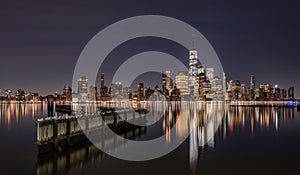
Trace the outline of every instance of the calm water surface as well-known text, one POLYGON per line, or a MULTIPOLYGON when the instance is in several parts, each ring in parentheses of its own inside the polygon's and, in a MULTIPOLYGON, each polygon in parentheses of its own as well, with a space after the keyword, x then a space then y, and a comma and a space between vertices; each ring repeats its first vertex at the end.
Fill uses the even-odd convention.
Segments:
MULTIPOLYGON (((215 116, 216 114, 208 107, 195 110, 194 118, 188 118, 181 123, 182 128, 177 131, 180 136, 180 132, 187 132, 188 124, 192 125, 196 123, 195 128, 191 127, 188 131, 199 139, 195 139, 188 138, 182 145, 172 152, 163 157, 154 160, 141 162, 132 162, 116 159, 100 151, 91 144, 88 143, 71 147, 60 152, 52 152, 45 154, 38 154, 35 143, 36 139, 36 130, 35 123, 37 118, 46 117, 47 113, 47 106, 44 104, 8 104, 0 103, 0 168, 1 174, 68 174, 72 175, 93 174, 121 174, 125 175, 140 174, 173 174, 171 175, 184 174, 299 174, 300 146, 300 112, 295 108, 247 107, 234 107, 224 106, 220 123, 216 128, 216 134, 204 147, 200 147, 202 129, 201 126, 206 121, 204 116, 208 115, 215 116)), ((147 133, 136 139, 146 140, 157 137, 162 134, 166 134, 166 139, 173 139, 168 137, 168 132, 180 117, 184 117, 185 113, 177 111, 173 108, 164 112, 164 117, 156 124, 147 128, 147 133)))

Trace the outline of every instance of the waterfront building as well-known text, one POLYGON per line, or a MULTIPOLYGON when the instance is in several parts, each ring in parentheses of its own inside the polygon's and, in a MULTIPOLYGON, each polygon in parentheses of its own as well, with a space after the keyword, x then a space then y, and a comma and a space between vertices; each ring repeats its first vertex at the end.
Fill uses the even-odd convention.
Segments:
POLYGON ((203 65, 199 65, 198 68, 197 78, 197 82, 199 89, 198 87, 199 100, 200 100, 204 101, 205 99, 205 93, 204 86, 207 86, 208 85, 207 78, 204 67, 203 65))
POLYGON ((166 70, 165 72, 166 78, 166 90, 167 88, 170 92, 171 88, 172 90, 171 85, 171 81, 170 74, 171 74, 170 70, 166 70))
POLYGON ((102 88, 106 85, 104 85, 105 82, 104 73, 101 73, 100 82, 100 88, 102 88))
POLYGON ((201 64, 200 64, 196 67, 198 68, 197 79, 197 85, 198 89, 196 88, 195 87, 195 91, 197 91, 197 95, 195 92, 195 96, 199 97, 198 98, 197 100, 206 101, 212 100, 213 98, 213 94, 211 82, 208 78, 207 76, 207 72, 205 70, 204 66, 201 64))
POLYGON ((12 100, 13 99, 13 95, 12 97, 13 90, 9 88, 8 87, 5 91, 5 95, 7 96, 5 96, 6 100, 12 100))
POLYGON ((186 100, 187 99, 189 95, 189 91, 188 80, 189 80, 188 73, 187 71, 179 71, 175 78, 176 83, 176 87, 180 90, 181 98, 182 100, 186 100))
POLYGON ((175 86, 171 93, 171 96, 170 100, 173 101, 180 101, 181 99, 180 89, 179 89, 175 86))
POLYGON ((213 98, 213 96, 211 84, 209 80, 207 78, 205 81, 201 82, 200 91, 200 100, 209 101, 211 101, 213 98))
POLYGON ((256 90, 255 83, 255 77, 256 76, 252 75, 250 77, 250 100, 255 100, 255 88, 256 90))
POLYGON ((71 94, 72 92, 72 90, 68 83, 66 83, 63 89, 63 91, 62 95, 66 95, 66 96, 71 94))
POLYGON ((132 97, 131 98, 132 94, 132 91, 130 87, 123 87, 122 93, 124 93, 122 95, 123 99, 131 99, 132 97))
POLYGON ((163 91, 167 89, 166 80, 166 76, 165 72, 162 72, 162 89, 163 91))
POLYGON ((277 100, 281 100, 281 91, 279 87, 277 86, 279 85, 275 85, 274 92, 274 99, 277 100))
POLYGON ((206 72, 206 71, 203 65, 202 64, 198 64, 197 67, 196 84, 195 88, 194 89, 195 93, 194 91, 194 97, 195 95, 194 99, 197 100, 205 100, 205 94, 202 92, 204 92, 203 87, 204 87, 203 83, 207 80, 210 81, 207 79, 206 72))
POLYGON ((259 100, 263 101, 264 100, 272 100, 273 98, 273 89, 271 85, 269 84, 261 84, 259 88, 259 100))
POLYGON ((211 89, 213 97, 212 99, 215 101, 222 101, 224 100, 223 87, 222 81, 221 78, 220 78, 216 76, 216 78, 215 76, 211 82, 211 89))
POLYGON ((168 98, 170 94, 169 94, 170 92, 173 88, 173 82, 170 76, 171 74, 170 70, 166 70, 165 72, 162 72, 162 93, 166 96, 164 97, 168 98))
POLYGON ((288 90, 288 97, 290 100, 294 100, 295 99, 294 96, 294 87, 290 87, 288 90))
POLYGON ((155 93, 155 90, 154 90, 149 87, 146 89, 145 95, 145 99, 147 100, 154 101, 158 100, 157 93, 155 93))
POLYGON ((28 101, 34 101, 34 102, 42 100, 41 99, 41 98, 38 93, 30 92, 26 93, 25 94, 25 100, 28 101))
POLYGON ((94 86, 90 86, 89 90, 89 94, 88 98, 89 96, 89 101, 96 101, 97 99, 98 94, 97 89, 98 88, 94 86))
POLYGON ((189 83, 188 81, 189 87, 189 94, 192 100, 193 99, 197 99, 199 95, 198 90, 199 84, 197 82, 198 67, 198 60, 197 51, 195 49, 191 49, 189 52, 189 83))
POLYGON ((88 79, 87 78, 83 76, 84 77, 81 77, 77 80, 78 84, 78 92, 79 94, 84 93, 88 93, 88 79))
POLYGON ((285 89, 281 89, 281 96, 284 101, 287 97, 287 90, 285 89))
POLYGON ((214 78, 214 68, 207 68, 206 71, 206 75, 209 81, 212 82, 214 78))
POLYGON ((101 75, 100 79, 101 77, 100 82, 100 100, 104 100, 105 98, 109 97, 108 91, 108 87, 106 86, 105 86, 104 82, 105 84, 105 80, 104 73, 101 73, 101 75))
POLYGON ((194 76, 189 75, 188 81, 189 89, 189 98, 191 99, 195 99, 195 94, 197 93, 195 89, 197 88, 197 86, 196 77, 194 76))
POLYGON ((68 83, 66 83, 63 89, 63 92, 61 96, 60 95, 60 100, 63 101, 71 101, 72 99, 72 90, 68 83))
POLYGON ((255 91, 255 99, 256 101, 259 100, 260 94, 260 89, 258 87, 255 91))
POLYGON ((245 94, 244 94, 246 90, 245 89, 244 85, 242 86, 241 82, 238 80, 230 80, 228 83, 228 88, 226 96, 226 100, 232 101, 236 101, 245 99, 245 94))
POLYGON ((225 72, 223 72, 223 92, 224 100, 226 100, 227 84, 227 76, 225 72))
POLYGON ((248 101, 250 98, 249 91, 246 85, 247 84, 241 84, 241 96, 239 100, 246 101, 248 101))
POLYGON ((15 100, 20 101, 24 101, 25 99, 25 91, 21 89, 18 89, 15 94, 15 100))
POLYGON ((82 77, 81 77, 77 80, 78 84, 78 89, 79 101, 82 101, 83 102, 88 100, 88 79, 84 76, 82 77))
POLYGON ((197 67, 198 63, 197 52, 195 49, 191 49, 189 52, 189 75, 192 76, 196 76, 196 75, 198 71, 197 67))
POLYGON ((141 80, 138 85, 138 89, 137 96, 139 97, 137 97, 139 101, 141 101, 145 100, 144 85, 144 84, 141 80))
POLYGON ((111 97, 114 98, 123 98, 123 87, 121 82, 114 82, 116 83, 112 83, 111 86, 111 97))

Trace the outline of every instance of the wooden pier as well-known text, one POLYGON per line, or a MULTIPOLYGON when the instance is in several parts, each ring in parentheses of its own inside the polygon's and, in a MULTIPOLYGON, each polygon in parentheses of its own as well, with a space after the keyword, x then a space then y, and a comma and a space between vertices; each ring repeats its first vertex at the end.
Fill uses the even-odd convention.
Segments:
POLYGON ((65 148, 69 146, 87 141, 87 139, 83 132, 87 132, 94 131, 101 132, 105 124, 110 127, 113 131, 127 139, 134 138, 139 135, 146 133, 146 127, 132 125, 128 122, 133 121, 146 122, 145 116, 147 111, 142 110, 138 111, 127 109, 129 110, 118 110, 117 112, 113 109, 107 109, 104 111, 100 113, 102 114, 97 114, 85 116, 76 116, 54 117, 50 117, 39 119, 36 123, 36 143, 38 147, 38 152, 43 153, 51 151, 60 151, 65 148), (102 117, 103 120, 100 120, 99 117, 102 117))

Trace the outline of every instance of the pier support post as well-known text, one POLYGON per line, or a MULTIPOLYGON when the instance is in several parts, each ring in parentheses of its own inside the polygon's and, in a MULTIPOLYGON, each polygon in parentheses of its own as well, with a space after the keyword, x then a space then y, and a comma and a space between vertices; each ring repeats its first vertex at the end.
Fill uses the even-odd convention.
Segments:
POLYGON ((58 144, 57 139, 57 121, 55 120, 52 121, 53 129, 53 141, 54 149, 56 152, 58 144))
POLYGON ((71 119, 69 119, 66 121, 67 125, 66 128, 67 126, 66 131, 66 139, 67 139, 66 141, 67 143, 66 142, 67 146, 70 146, 70 133, 71 135, 70 131, 71 133, 70 129, 71 131, 70 127, 71 119))
POLYGON ((124 131, 125 129, 125 138, 127 138, 127 131, 128 130, 127 126, 128 128, 127 123, 127 118, 128 120, 126 111, 124 111, 124 116, 125 122, 124 120, 125 127, 124 131))
POLYGON ((53 117, 54 115, 54 102, 52 101, 48 101, 47 104, 48 117, 53 117))
POLYGON ((115 131, 117 130, 117 113, 115 111, 113 115, 114 119, 114 125, 113 123, 115 131))

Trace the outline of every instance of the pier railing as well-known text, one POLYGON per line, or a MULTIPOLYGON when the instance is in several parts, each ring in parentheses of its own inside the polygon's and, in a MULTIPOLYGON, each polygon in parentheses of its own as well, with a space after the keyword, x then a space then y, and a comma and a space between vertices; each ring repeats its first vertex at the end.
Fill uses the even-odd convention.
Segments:
POLYGON ((108 111, 97 114, 83 115, 54 117, 50 117, 38 119, 36 123, 36 143, 39 149, 39 153, 47 152, 53 150, 60 150, 65 147, 81 141, 86 141, 85 132, 99 132, 101 135, 101 129, 105 126, 103 125, 109 126, 112 130, 128 139, 133 138, 146 132, 146 127, 132 125, 129 123, 134 123, 134 121, 142 122, 146 120, 144 116, 146 112, 145 110, 136 111, 134 110, 121 110, 115 111, 115 110, 108 111), (104 120, 98 120, 100 116, 104 120))

